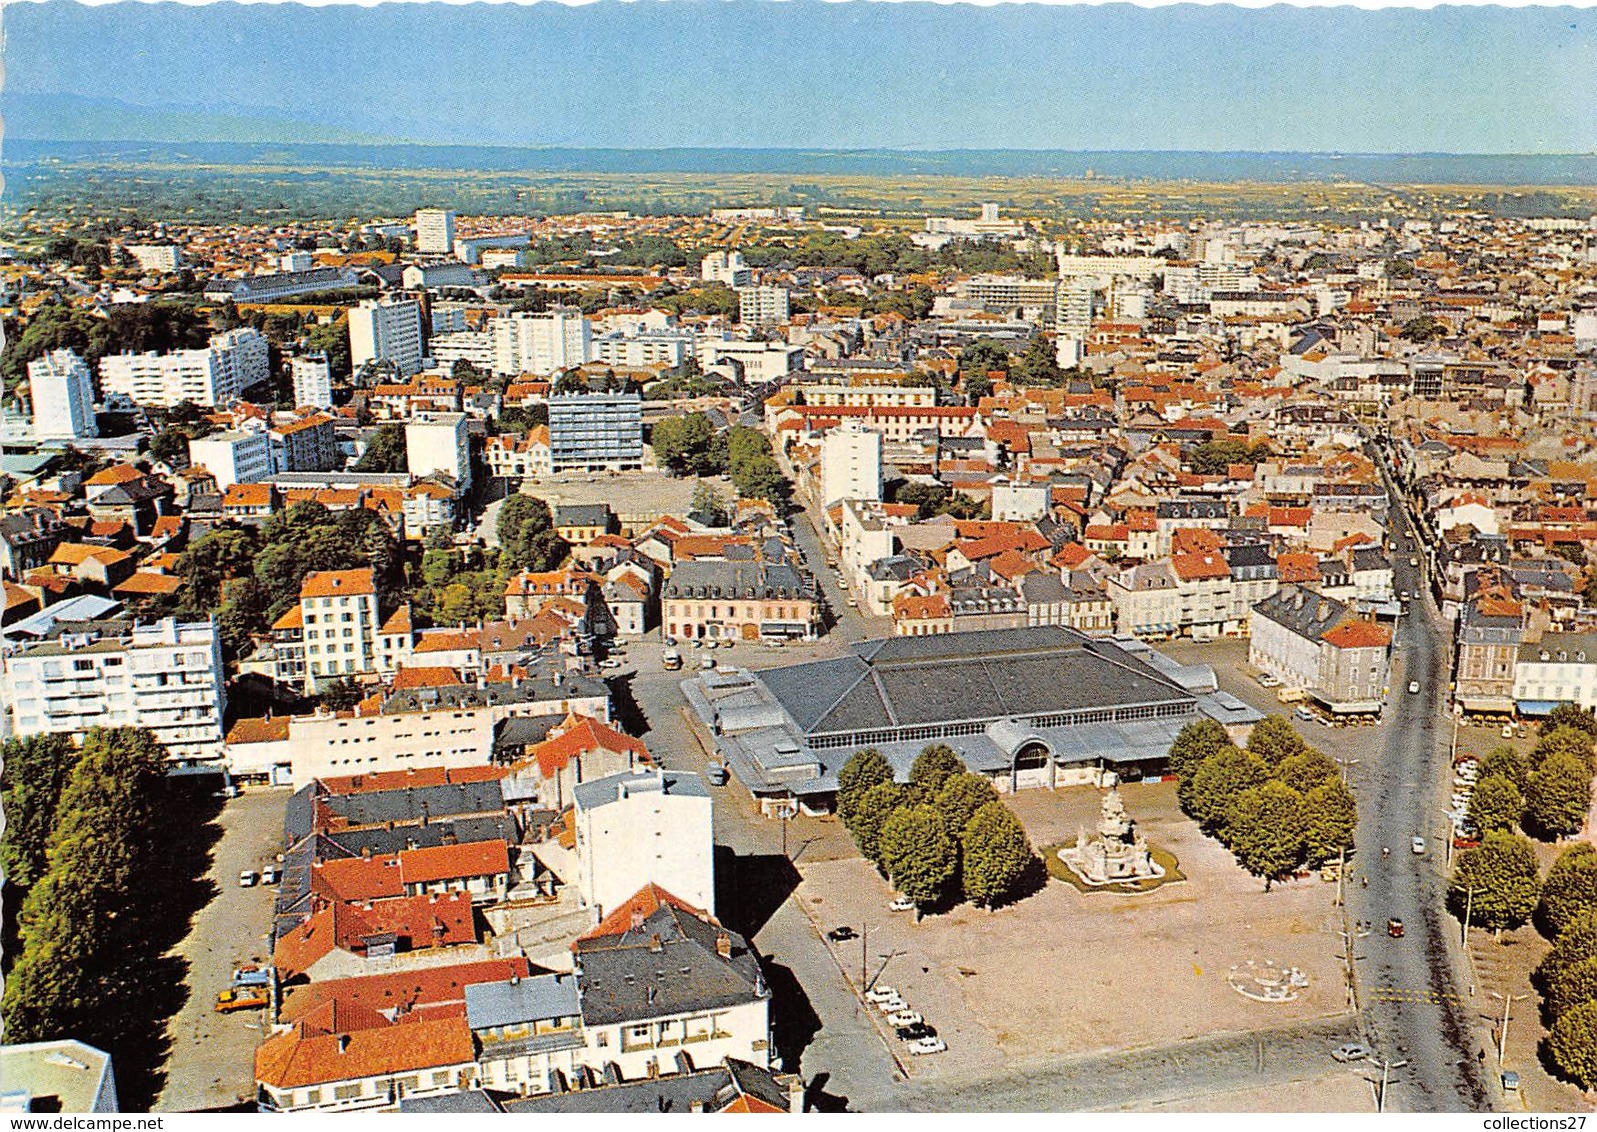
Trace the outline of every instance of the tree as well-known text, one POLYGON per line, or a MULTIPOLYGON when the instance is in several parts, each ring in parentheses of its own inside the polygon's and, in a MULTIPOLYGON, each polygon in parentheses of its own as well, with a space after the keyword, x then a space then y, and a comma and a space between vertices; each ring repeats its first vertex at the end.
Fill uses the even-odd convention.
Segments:
POLYGON ((864 748, 855 752, 838 772, 837 805, 838 817, 852 833, 852 817, 854 804, 870 788, 879 784, 893 782, 894 776, 892 766, 876 748, 864 748))
POLYGON ((883 782, 872 786, 861 794, 851 808, 850 831, 861 854, 864 858, 880 866, 882 862, 880 838, 883 828, 890 817, 906 805, 910 793, 902 786, 893 782, 883 782))
POLYGON ((1547 756, 1529 776, 1525 793, 1525 811, 1527 824, 1538 832, 1555 838, 1571 835, 1582 827, 1591 804, 1591 769, 1586 763, 1573 755, 1557 753, 1547 756))
POLYGON ((708 480, 700 480, 695 486, 692 498, 692 514, 708 517, 710 525, 717 526, 725 524, 732 513, 731 503, 722 493, 715 484, 708 480))
POLYGON ((984 805, 973 815, 965 827, 961 839, 961 882, 965 896, 978 905, 990 909, 1012 895, 1034 859, 1032 846, 1020 821, 1002 802, 995 800, 984 805))
POLYGON ((67 735, 43 734, 6 740, 0 765, 0 807, 6 819, 0 837, 0 871, 8 883, 24 889, 34 884, 43 874, 47 865, 45 848, 55 824, 59 800, 80 753, 67 735))
POLYGON ((1584 732, 1592 742, 1597 742, 1597 714, 1571 702, 1564 702, 1555 707, 1544 723, 1544 729, 1572 728, 1584 732))
POLYGON ((1449 899, 1461 918, 1468 904, 1472 923, 1497 931, 1524 923, 1536 908, 1539 892, 1538 874, 1533 848, 1526 838, 1507 832, 1486 833, 1481 846, 1462 851, 1457 858, 1449 889, 1449 899))
POLYGON ((1306 859, 1309 865, 1319 865, 1337 858, 1342 851, 1353 849, 1357 820, 1356 804, 1352 794, 1339 778, 1329 778, 1305 793, 1302 809, 1304 820, 1306 859))
POLYGON ((1480 779, 1470 796, 1468 815, 1471 822, 1479 832, 1510 831, 1516 827, 1525 813, 1525 799, 1518 787, 1506 777, 1491 775, 1480 779))
POLYGON ((1560 1071, 1584 1090, 1597 1086, 1597 1002, 1587 1001, 1574 1006, 1563 1012, 1553 1024, 1548 1041, 1548 1049, 1554 1063, 1560 1071))
POLYGON ((1582 916, 1597 911, 1597 848, 1586 842, 1576 842, 1563 852, 1553 863, 1543 884, 1536 918, 1548 935, 1556 937, 1582 916))
POLYGON ((1593 751, 1593 740, 1583 729, 1564 726, 1544 729, 1530 752, 1530 765, 1533 770, 1540 767, 1547 758, 1557 754, 1567 755, 1575 758, 1590 769, 1592 765, 1593 751))
POLYGON ((899 809, 890 816, 880 832, 880 848, 882 861, 896 889, 915 904, 918 910, 937 901, 958 869, 958 845, 944 827, 942 817, 934 807, 922 804, 899 809))
POLYGON ((1597 911, 1576 912, 1554 939, 1552 947, 1534 972, 1534 979, 1543 986, 1550 985, 1562 971, 1585 960, 1597 958, 1597 911))
POLYGON ((966 772, 952 775, 945 780, 933 803, 944 819, 945 825, 952 836, 959 836, 976 812, 989 803, 997 801, 999 796, 991 781, 981 775, 966 772))
POLYGON ((1305 794, 1326 780, 1340 778, 1339 768, 1329 756, 1314 748, 1307 748, 1302 752, 1285 757, 1274 769, 1272 777, 1284 783, 1301 794, 1305 794))
POLYGON ((179 428, 169 427, 157 432, 149 443, 149 453, 152 459, 173 468, 188 465, 188 450, 189 436, 179 428))
POLYGON ((700 468, 701 462, 710 450, 715 431, 709 417, 701 412, 682 416, 668 417, 655 424, 651 432, 650 442, 658 462, 666 465, 679 474, 694 472, 702 474, 709 469, 700 468))
POLYGON ((1504 744, 1493 748, 1481 761, 1479 772, 1479 782, 1495 776, 1506 778, 1522 793, 1527 783, 1529 769, 1524 758, 1511 746, 1504 744))
POLYGON ((950 746, 938 743, 926 746, 915 760, 909 773, 909 786, 918 794, 919 800, 929 803, 934 803, 944 785, 950 778, 967 772, 967 767, 950 746))
POLYGON ((58 819, 48 842, 46 870, 24 899, 19 918, 22 949, 6 982, 3 1008, 8 1042, 36 1041, 68 1033, 121 1057, 129 1052, 123 1042, 130 1025, 137 1025, 130 997, 137 993, 139 965, 155 958, 140 952, 146 930, 166 909, 145 890, 159 854, 158 795, 165 780, 165 752, 149 731, 133 728, 90 729, 60 797, 58 819))
POLYGON ((532 568, 531 564, 539 555, 539 536, 552 532, 552 514, 547 503, 535 497, 517 493, 506 499, 499 509, 496 522, 496 533, 500 549, 499 566, 507 573, 532 568))
POLYGON ((1188 456, 1190 468, 1194 473, 1208 475, 1224 474, 1235 464, 1256 465, 1270 456, 1271 452, 1269 444, 1263 441, 1251 444, 1238 438, 1226 437, 1196 445, 1188 456))
POLYGON ((1268 777, 1268 767, 1257 755, 1229 746, 1205 760, 1190 779, 1183 782, 1183 786, 1191 784, 1183 803, 1189 813, 1210 833, 1219 833, 1226 824, 1233 803, 1244 791, 1263 785, 1268 777))
POLYGON ((1544 998, 1548 1015, 1555 1020, 1573 1007, 1597 1000, 1597 958, 1589 958, 1560 969, 1547 983, 1544 998))
POLYGON ((1255 724, 1247 742, 1247 750, 1262 759, 1271 766, 1276 766, 1288 757, 1306 751, 1308 746, 1286 719, 1278 715, 1271 715, 1255 724))
POLYGON ((1065 383, 1066 375, 1057 363, 1055 350, 1052 340, 1046 335, 1040 333, 1033 336, 1019 357, 1009 369, 1010 382, 1017 385, 1056 388, 1065 383))
POLYGON ((1306 834, 1302 795, 1281 781, 1271 781, 1241 792, 1230 806, 1225 825, 1227 841, 1243 868, 1264 880, 1267 893, 1273 881, 1286 878, 1302 863, 1305 854, 1306 834))
POLYGON ((364 451, 353 467, 353 471, 385 473, 404 472, 407 468, 407 454, 405 430, 401 424, 383 424, 368 442, 364 451))
POLYGON ((1230 740, 1224 728, 1218 721, 1205 717, 1184 726, 1172 744, 1168 756, 1169 767, 1172 773, 1182 778, 1189 777, 1204 760, 1230 744, 1230 740))

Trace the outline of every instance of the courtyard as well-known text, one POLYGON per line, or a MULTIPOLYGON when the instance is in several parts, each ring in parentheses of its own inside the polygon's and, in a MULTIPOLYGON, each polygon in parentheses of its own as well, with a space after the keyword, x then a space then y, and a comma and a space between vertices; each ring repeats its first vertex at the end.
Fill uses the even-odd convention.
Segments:
MULTIPOLYGON (((798 904, 821 932, 845 925, 867 936, 831 947, 849 979, 889 983, 945 1037, 950 1049, 938 1057, 903 1058, 908 1074, 925 1079, 991 1075, 1065 1057, 1171 1044, 1218 1033, 1242 1033, 1346 1014, 1347 994, 1334 887, 1315 877, 1275 886, 1269 893, 1179 811, 1171 782, 1125 787, 1125 805, 1147 839, 1177 856, 1185 880, 1141 895, 1086 894, 1055 880, 1017 903, 989 913, 967 905, 916 922, 911 912, 890 912, 891 887, 860 857, 799 863, 798 904), (1252 1001, 1232 988, 1227 977, 1251 961, 1296 967, 1309 983, 1293 1002, 1252 1001)), ((1007 799, 1038 847, 1069 841, 1098 818, 1101 795, 1094 789, 1025 792, 1007 799)), ((1323 1065, 1304 1065, 1305 1078, 1333 1068, 1327 1045, 1323 1065)))

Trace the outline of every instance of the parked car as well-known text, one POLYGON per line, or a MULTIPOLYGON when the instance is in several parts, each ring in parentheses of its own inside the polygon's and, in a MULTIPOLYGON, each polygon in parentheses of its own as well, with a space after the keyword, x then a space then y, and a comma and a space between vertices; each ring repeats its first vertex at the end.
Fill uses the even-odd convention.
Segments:
POLYGON ((865 991, 864 998, 873 1003, 878 1003, 899 997, 897 989, 891 985, 883 984, 878 984, 865 991))
POLYGON ((1393 938, 1402 938, 1405 933, 1404 923, 1399 919, 1393 918, 1388 920, 1387 929, 1389 936, 1393 938))
POLYGON ((890 910, 897 911, 911 911, 915 909, 915 902, 906 896, 900 895, 896 895, 889 905, 890 910))
POLYGON ((1313 722, 1316 717, 1314 712, 1310 709, 1304 706, 1299 706, 1294 711, 1294 716, 1299 719, 1306 722, 1313 722))
POLYGON ((1411 850, 1414 855, 1424 855, 1426 848, 1425 840, 1422 836, 1414 835, 1411 839, 1411 850))
POLYGON ((662 667, 668 671, 681 669, 683 664, 681 655, 674 649, 668 649, 662 653, 662 667))
POLYGON ((888 1022, 895 1027, 907 1027, 923 1023, 924 1019, 921 1014, 913 1010, 903 1010, 888 1015, 888 1022))
POLYGON ((598 668, 605 670, 611 670, 618 669, 622 667, 621 661, 614 658, 607 658, 599 662, 598 668))
POLYGON ((253 887, 259 883, 260 877, 256 871, 252 870, 243 870, 239 875, 239 885, 244 888, 253 887))
POLYGON ((900 1040, 911 1041, 938 1036, 935 1028, 925 1023, 912 1026, 896 1028, 895 1034, 900 1040))
POLYGON ((1503 724, 1500 734, 1503 739, 1512 739, 1514 736, 1514 728, 1512 724, 1503 724))
POLYGON ((709 671, 716 668, 716 658, 706 656, 701 659, 700 664, 700 669, 704 671, 709 671))
POLYGON ((267 864, 261 871, 261 883, 264 885, 274 885, 280 882, 282 876, 281 869, 275 864, 267 864))
POLYGON ((1256 677, 1257 682, 1263 687, 1269 689, 1278 688, 1281 684, 1280 679, 1268 673, 1262 673, 1256 677))
POLYGON ((889 1017, 910 1011, 909 1004, 900 997, 894 997, 875 1003, 878 1010, 889 1017))
POLYGON ((1411 694, 1417 694, 1420 690, 1420 685, 1418 681, 1410 681, 1408 685, 1408 692, 1411 694))
POLYGON ((1339 1046, 1331 1051, 1331 1055, 1334 1060, 1345 1063, 1362 1060, 1368 1058, 1371 1052, 1368 1047, 1361 1043, 1351 1042, 1339 1046))
POLYGON ((723 763, 712 763, 707 767, 705 775, 707 781, 713 786, 724 786, 728 780, 728 767, 723 763))
POLYGON ((250 987, 269 987, 271 983, 271 971, 254 964, 244 964, 234 969, 231 980, 233 988, 250 987))
POLYGON ((1501 1082, 1504 1092, 1518 1092, 1520 1085, 1520 1079, 1519 1074, 1515 1071, 1503 1071, 1501 1075, 1501 1082))
POLYGON ((911 1053, 917 1055, 927 1055, 945 1052, 948 1048, 945 1042, 940 1037, 924 1037, 908 1043, 908 1047, 911 1053))
POLYGON ((852 927, 844 925, 834 928, 826 933, 826 939, 836 943, 845 942, 859 937, 852 927))
POLYGON ((219 992, 214 1008, 217 1013, 228 1013, 243 1010, 264 1008, 269 1002, 269 992, 263 988, 239 988, 219 992))

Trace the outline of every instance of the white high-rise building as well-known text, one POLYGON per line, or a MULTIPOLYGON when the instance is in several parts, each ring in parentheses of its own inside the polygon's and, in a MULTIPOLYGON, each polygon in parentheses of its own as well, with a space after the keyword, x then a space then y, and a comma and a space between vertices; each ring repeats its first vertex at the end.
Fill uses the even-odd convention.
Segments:
POLYGON ((790 316, 790 296, 786 288, 771 286, 750 286, 737 288, 739 307, 739 322, 746 325, 773 325, 786 322, 790 316))
POLYGON ((174 245, 144 244, 142 245, 125 245, 123 250, 127 252, 144 271, 162 273, 175 273, 183 264, 181 249, 174 245))
POLYGON ((423 355, 421 307, 417 300, 397 297, 379 300, 365 299, 349 311, 348 320, 352 365, 357 369, 370 362, 381 361, 391 362, 406 376, 421 370, 423 355))
POLYGON ((324 353, 317 353, 293 358, 290 363, 294 392, 294 403, 296 407, 312 407, 326 409, 332 407, 332 392, 329 361, 324 353))
POLYGON ((883 437, 881 433, 863 428, 857 421, 849 420, 828 432, 822 439, 821 470, 821 487, 824 505, 828 506, 842 499, 881 501, 883 489, 882 465, 883 437))
POLYGON ((419 253, 450 255, 454 254, 455 234, 455 212, 443 209, 418 209, 415 215, 416 248, 419 253))
POLYGON ((471 482, 471 466, 466 415, 461 413, 422 413, 405 422, 407 469, 412 476, 420 477, 442 472, 454 477, 463 492, 469 489, 471 482))
POLYGON ((39 734, 68 734, 80 739, 92 727, 140 726, 149 728, 173 760, 210 761, 221 759, 226 690, 220 641, 213 621, 181 623, 171 617, 150 625, 130 624, 112 636, 96 631, 62 632, 7 656, 0 686, 10 713, 11 733, 21 737, 39 734))
POLYGON ((212 407, 235 401, 244 390, 269 379, 270 374, 267 338, 252 328, 241 328, 213 336, 207 348, 177 351, 164 355, 155 353, 111 355, 100 359, 100 382, 104 395, 121 394, 140 405, 165 408, 186 401, 197 406, 212 407))
POLYGON ((515 376, 526 374, 545 376, 592 361, 592 337, 590 323, 579 311, 572 309, 555 309, 541 313, 519 313, 491 320, 490 327, 493 337, 493 371, 498 376, 515 376))
POLYGON ((740 253, 736 251, 716 251, 705 256, 701 261, 701 280, 708 282, 716 282, 732 288, 747 286, 752 280, 752 274, 740 253))
POLYGON ((72 349, 57 349, 29 363, 28 367, 35 437, 39 439, 74 439, 97 436, 92 374, 84 360, 72 349))
POLYGON ((188 442, 188 452, 191 465, 205 468, 215 477, 218 487, 224 491, 233 484, 261 482, 274 472, 268 434, 264 429, 214 433, 188 442))

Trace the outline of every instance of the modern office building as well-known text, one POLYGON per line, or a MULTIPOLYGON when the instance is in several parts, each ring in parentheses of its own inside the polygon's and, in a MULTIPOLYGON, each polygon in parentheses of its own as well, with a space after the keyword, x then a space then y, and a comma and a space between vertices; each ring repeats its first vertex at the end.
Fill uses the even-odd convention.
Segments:
POLYGON ((552 471, 557 474, 565 470, 610 471, 638 470, 643 466, 642 399, 637 393, 588 393, 552 396, 548 400, 551 459, 552 471))
POLYGON ((789 293, 785 288, 772 286, 749 286, 737 288, 739 306, 739 322, 745 325, 774 325, 788 321, 790 314, 790 304, 789 293))
POLYGON ((864 428, 857 420, 847 420, 825 434, 822 440, 821 469, 822 504, 827 506, 844 499, 881 501, 883 488, 882 458, 884 441, 881 432, 864 428))
POLYGON ((270 378, 268 344, 266 338, 253 328, 241 328, 213 336, 207 348, 176 351, 166 354, 150 353, 113 355, 102 358, 98 366, 103 395, 122 394, 141 406, 164 408, 186 401, 200 407, 222 406, 238 398, 243 391, 270 378))
POLYGON ((316 353, 305 356, 294 357, 290 363, 294 392, 295 407, 311 407, 325 409, 332 408, 332 391, 329 361, 324 353, 316 353))
POLYGON ((152 731, 174 761, 207 762, 221 760, 226 691, 219 636, 213 621, 184 623, 168 618, 147 626, 123 621, 57 622, 43 641, 25 646, 5 658, 3 684, 13 735, 68 734, 80 740, 91 727, 142 726, 152 731))
POLYGON ((98 436, 94 405, 93 377, 85 361, 72 349, 57 349, 29 363, 28 368, 35 438, 40 439, 78 439, 98 436))
POLYGON ((123 250, 135 260, 141 270, 163 274, 177 272, 184 262, 179 246, 166 244, 138 244, 124 246, 123 250))
POLYGON ((453 478, 462 492, 469 489, 471 482, 471 464, 466 414, 460 413, 420 413, 405 422, 407 469, 412 476, 420 477, 443 473, 453 478))
POLYGON ((533 375, 546 376, 584 364, 591 359, 591 325, 579 310, 560 308, 540 313, 519 313, 491 320, 490 327, 493 337, 493 370, 496 375, 505 376, 533 375))
POLYGON ((274 470, 268 433, 260 429, 214 433, 188 442, 188 452, 191 465, 204 468, 211 473, 222 492, 237 483, 255 483, 268 479, 274 470))
POLYGON ((701 279, 706 282, 720 283, 728 287, 735 288, 748 285, 752 280, 752 274, 740 253, 736 251, 716 251, 705 256, 701 261, 701 279))
POLYGON ((978 275, 957 285, 956 293, 990 312, 1003 314, 1018 309, 1054 309, 1057 299, 1058 281, 1050 279, 1035 279, 1018 276, 990 275, 978 275))
POLYGON ((423 343, 421 305, 416 299, 393 297, 380 300, 365 299, 349 311, 348 320, 352 365, 357 369, 371 362, 391 362, 406 376, 420 371, 423 357, 423 343))
POLYGON ((455 212, 443 209, 418 209, 415 215, 416 248, 419 253, 451 255, 454 251, 455 235, 455 212))

